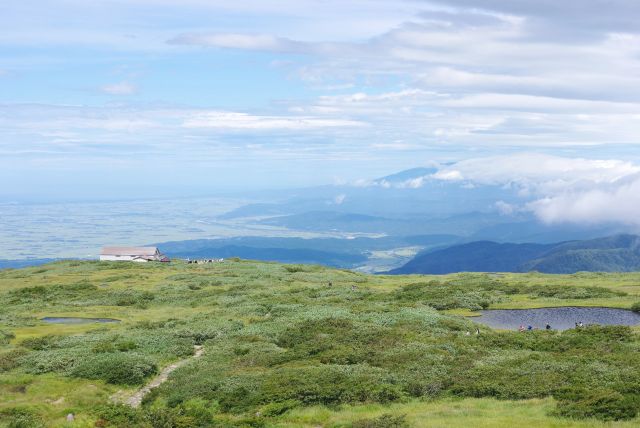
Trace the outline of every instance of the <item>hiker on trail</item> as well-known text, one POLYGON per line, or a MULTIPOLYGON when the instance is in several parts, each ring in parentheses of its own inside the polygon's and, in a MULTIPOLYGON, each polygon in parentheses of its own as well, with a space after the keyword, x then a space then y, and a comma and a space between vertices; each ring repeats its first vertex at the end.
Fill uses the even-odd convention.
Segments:
POLYGON ((551 327, 549 323, 547 323, 545 329, 547 330, 551 330, 551 327))
POLYGON ((533 330, 533 327, 530 325, 528 325, 527 330, 529 331, 533 330))
POLYGON ((478 327, 476 329, 476 335, 480 335, 480 331, 478 327))
POLYGON ((522 325, 520 325, 518 330, 519 332, 523 332, 525 331, 525 327, 522 325))
POLYGON ((581 329, 583 327, 583 323, 580 321, 578 324, 578 325, 581 329))

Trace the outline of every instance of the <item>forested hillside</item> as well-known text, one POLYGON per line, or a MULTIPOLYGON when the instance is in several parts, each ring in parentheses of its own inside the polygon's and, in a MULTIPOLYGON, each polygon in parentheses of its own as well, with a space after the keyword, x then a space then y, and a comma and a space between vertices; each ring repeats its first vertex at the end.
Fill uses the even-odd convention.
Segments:
POLYGON ((546 273, 573 273, 581 271, 600 272, 631 272, 640 270, 640 237, 633 235, 618 235, 610 237, 581 241, 574 241, 555 244, 518 244, 481 241, 458 245, 435 251, 422 253, 402 267, 390 272, 396 274, 422 273, 427 274, 441 274, 470 271, 483 272, 521 272, 536 271, 546 273))

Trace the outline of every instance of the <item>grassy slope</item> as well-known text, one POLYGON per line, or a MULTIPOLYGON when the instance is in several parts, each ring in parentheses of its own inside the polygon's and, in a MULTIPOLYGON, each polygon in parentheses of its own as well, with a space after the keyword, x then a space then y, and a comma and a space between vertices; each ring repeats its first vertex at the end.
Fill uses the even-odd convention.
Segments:
MULTIPOLYGON (((230 261, 222 264, 190 265, 176 263, 169 265, 113 264, 93 262, 59 262, 44 266, 0 272, 0 330, 14 334, 9 344, 0 345, 0 354, 20 349, 27 354, 18 366, 0 372, 0 410, 24 406, 32 407, 44 419, 47 426, 64 426, 64 416, 71 411, 78 415, 76 426, 93 426, 96 419, 96 408, 116 392, 134 386, 112 385, 99 378, 91 379, 59 369, 37 374, 29 368, 29 356, 37 354, 44 357, 67 345, 70 354, 89 358, 108 342, 135 342, 137 347, 133 352, 161 366, 184 357, 200 333, 208 351, 202 362, 208 370, 215 364, 231 364, 223 375, 269 374, 273 366, 248 362, 242 352, 259 359, 273 354, 273 349, 263 352, 257 347, 271 345, 268 338, 279 337, 291 327, 309 320, 336 316, 356 321, 372 313, 415 314, 415 310, 425 312, 441 328, 434 337, 424 336, 410 328, 399 332, 414 341, 460 341, 458 330, 466 328, 468 321, 430 313, 425 303, 440 302, 441 296, 429 294, 432 286, 425 286, 426 294, 398 301, 403 286, 435 280, 454 291, 480 282, 490 284, 470 297, 465 295, 444 309, 461 312, 473 310, 477 299, 490 301, 492 308, 518 308, 574 305, 628 307, 640 300, 640 274, 594 274, 556 275, 528 274, 459 274, 440 277, 404 276, 372 276, 317 267, 287 267, 280 264, 230 261), (504 293, 503 287, 525 290, 529 286, 557 286, 581 290, 592 286, 625 294, 595 292, 595 298, 571 298, 543 297, 529 288, 530 293, 504 293), (44 316, 110 317, 122 319, 123 323, 104 325, 48 325, 37 320, 44 316), (53 340, 51 348, 37 349, 24 345, 26 340, 49 336, 63 337, 53 340), (228 347, 241 354, 229 358, 222 350, 228 347), (255 337, 256 354, 247 341, 248 336, 255 337), (238 330, 245 336, 234 336, 238 330)), ((504 399, 451 397, 445 394, 426 401, 409 397, 392 404, 347 404, 340 406, 299 406, 281 416, 264 419, 265 426, 347 426, 355 420, 377 416, 383 413, 405 414, 410 425, 419 426, 425 419, 433 426, 513 426, 515 421, 528 426, 611 426, 594 420, 573 421, 548 416, 555 405, 553 399, 512 401, 504 399)), ((189 369, 176 371, 175 381, 161 388, 155 400, 161 406, 171 399, 172 389, 180 390, 182 381, 189 381, 189 369)), ((217 407, 218 420, 233 423, 254 410, 223 410, 209 401, 209 406, 217 407)), ((302 357, 280 364, 286 368, 320 363, 303 352, 302 357)), ((637 426, 639 419, 615 425, 637 426)), ((510 357, 515 357, 519 351, 510 350, 510 357)))

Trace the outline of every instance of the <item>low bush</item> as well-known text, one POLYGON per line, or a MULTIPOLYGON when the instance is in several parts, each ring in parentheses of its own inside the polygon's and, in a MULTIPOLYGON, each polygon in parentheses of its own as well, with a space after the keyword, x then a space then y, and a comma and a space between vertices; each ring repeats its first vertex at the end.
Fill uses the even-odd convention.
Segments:
POLYGON ((3 427, 10 428, 44 428, 45 425, 42 419, 35 411, 25 407, 13 407, 15 408, 0 409, 0 422, 3 427))
POLYGON ((27 348, 32 350, 36 350, 40 351, 54 348, 59 339, 59 337, 51 335, 45 335, 47 336, 36 337, 24 339, 21 343, 21 345, 27 348))
POLYGON ((15 338, 15 334, 9 331, 4 330, 0 330, 0 345, 5 345, 9 344, 11 340, 15 338))
POLYGON ((133 306, 135 305, 144 307, 152 301, 153 301, 155 297, 153 293, 146 291, 127 290, 119 293, 114 293, 114 301, 115 305, 120 306, 133 306))
POLYGON ((634 312, 639 313, 640 313, 640 302, 637 302, 633 304, 630 309, 634 312))
POLYGON ((580 299, 601 298, 605 298, 617 296, 623 296, 627 294, 625 292, 612 290, 604 287, 590 286, 582 287, 555 285, 535 285, 526 287, 525 291, 535 297, 541 297, 563 299, 580 299))
POLYGON ((137 427, 142 425, 144 421, 144 415, 136 409, 122 404, 110 404, 99 407, 97 410, 98 419, 94 425, 99 428, 108 427, 120 428, 137 427))
POLYGON ((485 290, 481 287, 472 287, 449 283, 443 283, 436 281, 432 281, 425 283, 416 283, 407 285, 393 293, 394 297, 399 301, 406 302, 421 303, 432 307, 439 310, 454 309, 461 308, 473 310, 479 310, 488 308, 491 303, 499 301, 499 297, 485 290))
POLYGON ((260 409, 260 414, 265 417, 272 417, 279 416, 296 407, 300 406, 302 403, 297 400, 285 400, 285 401, 270 403, 260 409))
POLYGON ((352 428, 408 428, 411 426, 407 423, 405 415, 394 416, 390 414, 384 414, 378 418, 370 419, 364 419, 356 421, 352 424, 352 428))
POLYGON ((595 391, 582 391, 582 395, 578 396, 574 393, 569 397, 565 397, 560 399, 554 414, 558 416, 580 419, 587 418, 594 418, 606 421, 628 420, 637 417, 640 401, 640 396, 636 395, 624 395, 612 390, 597 390, 595 391))
POLYGON ((70 371, 72 376, 90 379, 99 379, 112 384, 136 385, 143 383, 145 378, 157 372, 157 368, 156 364, 144 357, 138 355, 125 353, 104 353, 102 354, 96 354, 78 361, 70 371))
POLYGON ((285 265, 284 268, 286 271, 290 273, 305 272, 309 270, 305 265, 285 265))
POLYGON ((19 348, 17 349, 0 352, 0 373, 6 371, 16 368, 20 365, 20 359, 28 352, 24 349, 19 348))

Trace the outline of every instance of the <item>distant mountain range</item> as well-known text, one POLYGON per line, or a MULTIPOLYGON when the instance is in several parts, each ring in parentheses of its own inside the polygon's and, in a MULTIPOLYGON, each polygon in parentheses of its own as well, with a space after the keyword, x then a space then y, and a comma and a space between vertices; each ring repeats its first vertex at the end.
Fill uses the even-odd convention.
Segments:
POLYGON ((289 189, 234 209, 217 217, 211 221, 228 221, 260 227, 267 226, 299 231, 332 232, 394 236, 449 234, 461 236, 467 241, 483 240, 520 243, 552 243, 562 241, 592 239, 598 237, 631 232, 626 226, 613 224, 595 225, 551 225, 540 222, 532 212, 517 210, 507 213, 498 209, 498 203, 509 206, 521 206, 527 202, 527 197, 512 186, 471 183, 463 181, 435 179, 436 168, 419 167, 363 182, 312 187, 303 189, 289 189))
POLYGON ((59 259, 46 258, 48 259, 30 259, 14 260, 0 259, 0 269, 4 269, 11 268, 15 269, 33 266, 36 266, 52 262, 59 259))
POLYGON ((390 271, 391 274, 444 274, 458 272, 520 272, 537 271, 545 273, 554 273, 567 274, 583 271, 621 272, 640 271, 640 237, 635 235, 618 235, 609 237, 579 241, 573 241, 550 244, 528 244, 498 243, 490 241, 479 241, 451 246, 447 248, 421 253, 402 267, 390 271))

